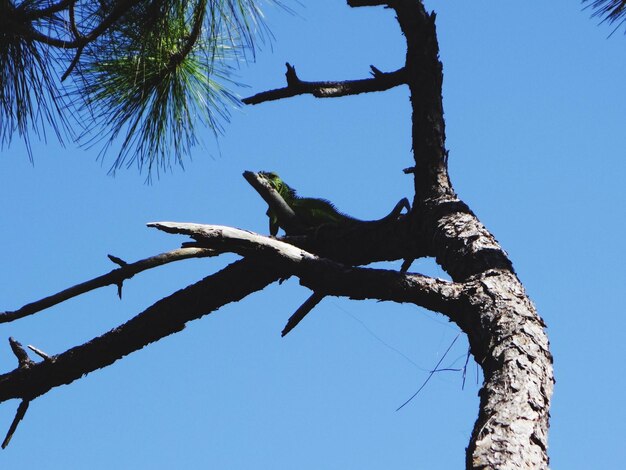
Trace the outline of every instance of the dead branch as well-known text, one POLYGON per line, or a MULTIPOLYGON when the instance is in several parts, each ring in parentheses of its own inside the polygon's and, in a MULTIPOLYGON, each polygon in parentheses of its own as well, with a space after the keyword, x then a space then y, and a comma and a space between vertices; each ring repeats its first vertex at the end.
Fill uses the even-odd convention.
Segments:
POLYGON ((239 254, 243 256, 249 255, 258 256, 265 254, 271 257, 288 260, 296 263, 305 258, 317 258, 316 256, 285 242, 249 231, 227 226, 190 223, 164 222, 151 222, 146 226, 156 228, 167 233, 187 235, 203 245, 218 252, 230 252, 239 254))
POLYGON ((373 299, 413 303, 431 310, 445 314, 454 320, 460 310, 466 307, 464 296, 465 285, 417 274, 408 274, 390 270, 351 267, 326 258, 322 258, 282 241, 249 231, 224 226, 169 222, 154 222, 147 225, 169 233, 189 235, 200 244, 221 252, 232 252, 245 256, 265 258, 272 266, 280 266, 285 273, 299 277, 301 284, 311 289, 319 295, 345 296, 354 299, 373 299))
POLYGON ((42 362, 20 367, 0 377, 0 402, 13 398, 34 399, 54 387, 71 382, 95 370, 105 367, 150 343, 183 329, 186 323, 207 314, 228 303, 237 301, 255 291, 262 289, 271 282, 294 274, 299 275, 303 284, 323 294, 414 303, 436 311, 450 313, 459 310, 464 303, 462 285, 414 274, 406 274, 390 271, 348 267, 313 255, 281 241, 249 232, 228 227, 193 224, 155 223, 150 225, 171 233, 183 233, 211 244, 221 250, 255 255, 234 263, 221 271, 204 279, 157 302, 133 319, 101 336, 42 362))
POLYGON ((52 361, 55 359, 49 355, 38 348, 32 345, 27 345, 28 348, 36 354, 46 361, 52 361))
POLYGON ((383 91, 406 83, 406 73, 404 68, 388 73, 382 72, 372 65, 372 78, 356 80, 336 81, 325 81, 313 82, 300 80, 296 73, 295 67, 287 63, 287 70, 286 74, 287 87, 275 89, 260 93, 242 100, 246 104, 253 105, 265 102, 287 98, 303 94, 310 94, 318 98, 332 98, 371 92, 383 91))
POLYGON ((281 336, 285 336, 299 324, 302 320, 324 297, 324 295, 314 292, 296 311, 288 320, 288 321, 281 333, 281 336))
POLYGON ((24 417, 29 406, 30 402, 29 400, 22 400, 19 405, 15 416, 3 441, 1 445, 2 449, 6 448, 10 442, 20 422, 24 417))
POLYGON ((106 367, 125 356, 167 336, 182 330, 188 322, 199 318, 214 311, 226 304, 237 301, 277 280, 287 276, 279 267, 271 266, 261 260, 251 258, 235 262, 220 271, 157 302, 124 324, 86 343, 54 356, 50 360, 32 364, 25 368, 18 368, 0 376, 0 402, 16 398, 31 400, 44 394, 54 387, 72 382, 95 370, 106 367))
POLYGON ((18 360, 18 366, 21 370, 21 368, 26 368, 30 367, 34 363, 29 357, 22 345, 16 340, 12 337, 9 338, 9 343, 12 351, 18 360))
POLYGON ((366 6, 385 6, 389 5, 391 6, 392 1, 388 0, 348 0, 347 2, 349 6, 355 7, 366 6))
POLYGON ((118 285, 118 294, 121 298, 121 290, 123 281, 131 278, 137 273, 172 262, 186 259, 207 257, 216 255, 210 249, 197 248, 181 248, 154 256, 129 264, 109 254, 110 259, 121 267, 106 274, 76 285, 57 293, 26 305, 15 311, 7 311, 0 313, 0 323, 7 323, 25 317, 92 290, 110 285, 118 285))

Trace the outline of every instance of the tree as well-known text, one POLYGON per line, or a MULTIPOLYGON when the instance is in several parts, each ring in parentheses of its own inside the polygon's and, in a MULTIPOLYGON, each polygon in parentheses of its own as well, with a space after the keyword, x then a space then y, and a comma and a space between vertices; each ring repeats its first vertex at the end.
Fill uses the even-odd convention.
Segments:
MULTIPOLYGON (((415 77, 405 79, 411 82, 417 131, 435 133, 434 137, 413 141, 417 156, 416 169, 411 174, 416 175, 416 199, 413 204, 412 223, 400 222, 383 234, 336 234, 338 240, 305 240, 307 249, 316 253, 325 254, 332 250, 328 257, 348 265, 364 263, 360 257, 368 257, 367 261, 392 257, 382 243, 365 243, 365 237, 398 237, 397 247, 411 247, 410 251, 392 255, 394 259, 404 257, 407 252, 416 256, 439 254, 440 262, 453 273, 454 282, 440 284, 424 277, 347 268, 332 264, 317 263, 313 257, 298 265, 295 260, 270 258, 274 272, 261 261, 264 269, 252 276, 243 266, 256 261, 241 262, 206 281, 217 288, 219 280, 231 275, 237 279, 238 287, 253 290, 255 281, 263 285, 265 275, 272 279, 294 273, 300 275, 304 284, 330 294, 361 296, 365 295, 360 289, 367 285, 367 294, 379 297, 388 296, 395 300, 410 299, 404 285, 397 286, 396 282, 411 283, 412 294, 411 301, 423 303, 434 309, 442 309, 469 330, 474 354, 483 359, 486 368, 503 365, 490 355, 521 354, 517 347, 501 349, 497 348, 499 328, 507 328, 506 320, 508 316, 523 312, 524 321, 530 325, 530 332, 542 337, 541 325, 524 295, 511 269, 506 257, 486 230, 478 224, 474 216, 454 195, 447 181, 441 128, 430 126, 425 130, 419 126, 420 116, 429 111, 441 122, 441 112, 435 111, 441 95, 437 89, 437 100, 416 99, 417 95, 430 97, 426 84, 436 88, 440 82, 435 52, 430 48, 429 66, 418 70, 427 70, 432 74, 421 88, 414 83, 415 77), (470 314, 478 310, 488 323, 476 324, 470 314), (489 329, 494 319, 491 315, 502 312, 511 309, 497 319, 502 322, 489 329), (493 349, 485 351, 484 340, 496 342, 493 349), (387 292, 376 294, 382 282, 386 282, 387 292), (444 305, 442 291, 447 294, 451 307, 444 305), (464 230, 475 225, 469 233, 461 234, 451 229, 464 230), (436 177, 438 184, 432 184, 431 177, 436 177), (475 273, 466 271, 477 265, 475 273), (367 247, 367 253, 360 247, 361 243, 367 247), (493 294, 490 298, 482 297, 487 293, 493 294), (434 231, 435 225, 443 230, 434 231), (423 108, 425 102, 432 106, 423 108), (417 298, 419 292, 425 297, 417 298)), ((511 363, 504 360, 506 367, 522 367, 532 364, 549 364, 547 351, 544 344, 530 353, 534 361, 526 362, 522 354, 511 363)), ((312 90, 325 90, 328 84, 303 84, 292 76, 290 86, 308 87, 312 90)), ((366 83, 381 86, 386 76, 375 71, 374 77, 366 83)), ((526 339, 528 332, 514 328, 514 334, 507 339, 514 342, 518 334, 526 339)), ((422 11, 420 17, 426 26, 432 27, 431 18, 422 11)), ((411 34, 407 34, 409 45, 408 65, 417 59, 411 54, 411 34)), ((487 390, 483 411, 497 413, 487 406, 490 395, 487 390)), ((268 246, 265 239, 255 239, 259 247, 268 246)), ((538 395, 545 406, 548 390, 538 395)), ((533 381, 527 381, 514 393, 523 393, 523 385, 533 385, 533 381)), ((221 301, 225 301, 226 288, 219 289, 221 301)), ((543 387, 550 386, 549 374, 545 374, 543 387)), ((231 249, 244 250, 236 242, 231 249)), ((173 302, 177 299, 171 298, 158 306, 173 302)), ((544 424, 547 418, 544 414, 538 425, 544 424)), ((500 377, 495 373, 486 377, 495 379, 500 377)), ((402 23, 403 12, 398 9, 398 15, 402 23)), ((534 449, 538 447, 534 442, 527 447, 534 449)), ((519 453, 512 453, 512 458, 521 457, 519 453)), ((141 332, 154 330, 142 327, 141 332)), ((515 442, 505 440, 504 446, 515 442)), ((211 306, 205 305, 203 310, 209 310, 211 306)), ((429 31, 425 26, 419 31, 429 31)), ((532 342, 525 345, 532 349, 532 342)), ((498 429, 487 429, 495 433, 498 429)), ((225 237, 225 243, 232 241, 225 237)))

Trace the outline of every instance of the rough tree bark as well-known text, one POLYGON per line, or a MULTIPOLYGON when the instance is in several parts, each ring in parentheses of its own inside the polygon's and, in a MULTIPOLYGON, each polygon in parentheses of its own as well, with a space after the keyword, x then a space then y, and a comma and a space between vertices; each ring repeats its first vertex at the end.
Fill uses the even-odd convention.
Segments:
MULTIPOLYGON (((479 412, 466 453, 467 469, 536 469, 548 467, 547 440, 550 401, 554 380, 549 346, 542 321, 525 292, 504 250, 454 191, 448 175, 442 100, 442 66, 439 60, 434 14, 428 14, 420 0, 347 0, 350 7, 385 6, 394 9, 407 45, 406 63, 396 72, 384 73, 372 66, 372 78, 339 82, 306 82, 299 79, 293 66, 287 64, 287 87, 256 94, 243 102, 256 104, 306 93, 319 97, 335 97, 383 90, 400 85, 408 85, 412 114, 412 143, 415 165, 404 171, 413 175, 415 191, 412 210, 407 216, 386 225, 364 228, 335 228, 310 235, 285 236, 278 240, 227 227, 160 222, 150 225, 166 232, 191 235, 195 246, 174 256, 212 256, 225 252, 239 253, 244 259, 160 301, 121 326, 85 344, 54 356, 45 356, 39 364, 30 360, 17 341, 11 343, 20 367, 0 377, 0 401, 21 397, 22 403, 8 437, 23 416, 29 402, 57 385, 69 383, 165 336, 181 330, 187 322, 240 299, 274 281, 294 275, 304 284, 318 294, 413 303, 446 315, 467 334, 472 354, 484 373, 479 412), (450 282, 410 273, 357 267, 375 261, 405 259, 404 268, 408 268, 412 259, 433 257, 452 278, 450 282)), ((139 263, 127 264, 114 258, 121 268, 73 291, 63 293, 58 301, 108 283, 118 284, 139 271, 139 263)), ((0 321, 11 321, 50 306, 43 300, 41 305, 31 304, 17 311, 0 314, 0 321)))

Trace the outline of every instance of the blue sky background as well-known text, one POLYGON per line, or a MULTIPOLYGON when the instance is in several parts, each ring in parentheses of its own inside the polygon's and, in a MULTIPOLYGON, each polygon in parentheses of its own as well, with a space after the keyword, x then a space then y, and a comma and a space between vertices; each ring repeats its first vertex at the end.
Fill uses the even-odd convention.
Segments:
MULTIPOLYGON (((460 372, 438 373, 414 401, 398 412, 394 410, 415 392, 458 334, 458 328, 443 317, 411 306, 327 298, 286 338, 279 337, 282 326, 309 293, 293 278, 190 324, 187 329, 68 386, 57 388, 32 403, 9 448, 0 453, 2 468, 68 469, 202 468, 231 469, 450 469, 463 467, 464 453, 477 411, 476 367, 471 360, 464 390, 460 372)), ((591 19, 578 2, 427 2, 436 11, 444 79, 444 94, 451 176, 456 189, 506 249, 547 326, 557 371, 550 441, 552 469, 620 468, 625 459, 626 413, 624 409, 624 275, 626 99, 624 92, 626 38, 591 19)), ((404 87, 381 93, 326 101, 303 97, 235 110, 218 150, 207 134, 207 149, 197 148, 184 172, 176 168, 149 187, 135 170, 106 175, 112 156, 102 164, 95 160, 97 151, 50 143, 34 145, 34 167, 19 142, 4 150, 0 159, 0 243, 4 249, 0 281, 0 310, 11 309, 112 269, 107 253, 132 261, 178 247, 184 239, 145 228, 146 221, 169 220, 224 224, 267 233, 266 206, 240 175, 245 170, 276 170, 303 195, 327 197, 348 214, 371 220, 386 214, 401 197, 412 197, 411 180, 400 171, 411 164, 408 92, 404 87)), ((239 69, 239 79, 251 87, 237 91, 243 96, 284 85, 284 62, 292 62, 303 80, 357 79, 367 76, 370 63, 384 71, 402 66, 405 46, 392 13, 381 8, 350 9, 341 1, 318 0, 289 14, 267 7, 267 21, 276 39, 258 54, 257 63, 239 69)), ((188 261, 146 272, 127 282, 122 302, 111 286, 0 328, 1 342, 10 336, 53 354, 81 343, 120 324, 160 298, 223 267, 236 257, 224 256, 217 259, 188 261)), ((461 336, 442 365, 460 368, 468 348, 461 336)), ((0 428, 7 429, 18 404, 0 404, 0 428)), ((422 259, 411 270, 444 277, 433 262, 422 259)), ((16 361, 5 342, 0 371, 13 370, 16 361)))

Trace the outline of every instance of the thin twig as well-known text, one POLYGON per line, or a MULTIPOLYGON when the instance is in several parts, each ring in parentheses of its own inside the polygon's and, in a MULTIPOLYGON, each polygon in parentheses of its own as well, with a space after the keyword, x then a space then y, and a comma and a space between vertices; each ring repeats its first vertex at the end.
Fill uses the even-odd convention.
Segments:
POLYGON ((465 362, 463 367, 462 382, 462 390, 464 390, 465 381, 466 381, 467 370, 467 366, 470 358, 471 352, 471 348, 468 348, 468 350, 465 362))
MULTIPOLYGON (((75 2, 72 2, 69 6, 69 15, 70 29, 76 40, 81 41, 85 38, 83 36, 79 31, 75 19, 75 2)), ((61 81, 63 81, 67 78, 78 63, 84 49, 84 44, 81 44, 77 49, 74 57, 72 61, 67 69, 61 77, 61 81)))
POLYGON ((54 358, 34 346, 30 345, 27 345, 28 348, 46 361, 50 362, 54 361, 54 358))
POLYGON ((428 377, 414 394, 400 406, 395 410, 398 411, 415 398, 426 385, 438 369, 439 366, 445 358, 448 353, 460 335, 460 332, 454 339, 441 358, 436 365, 434 369, 430 372, 428 377))
POLYGON ((235 262, 218 272, 169 296, 158 301, 138 315, 108 332, 81 345, 54 356, 54 362, 38 362, 25 369, 18 368, 8 373, 0 375, 0 402, 16 398, 32 400, 58 386, 68 384, 98 369, 106 367, 125 356, 165 337, 183 330, 187 323, 208 314, 229 303, 238 301, 252 293, 263 289, 269 284, 285 276, 280 268, 274 268, 261 260, 251 259, 243 259, 235 262))
POLYGON ((124 280, 129 279, 139 272, 172 262, 190 258, 198 258, 214 256, 215 251, 205 248, 182 248, 164 253, 116 268, 108 273, 71 287, 60 292, 28 304, 15 311, 7 311, 0 313, 0 323, 7 323, 33 314, 69 299, 98 288, 115 284, 119 287, 124 280))

